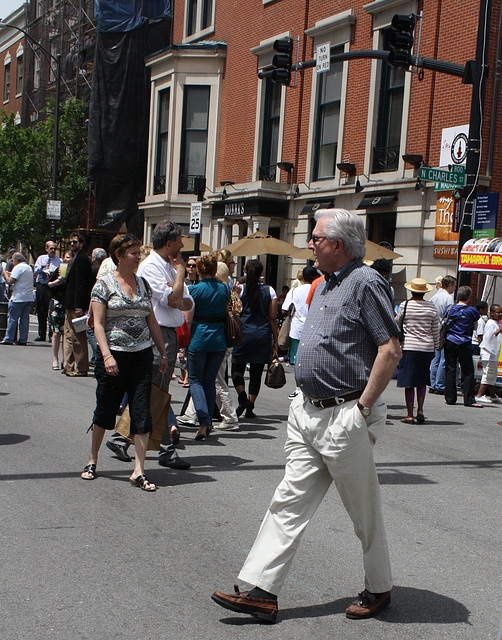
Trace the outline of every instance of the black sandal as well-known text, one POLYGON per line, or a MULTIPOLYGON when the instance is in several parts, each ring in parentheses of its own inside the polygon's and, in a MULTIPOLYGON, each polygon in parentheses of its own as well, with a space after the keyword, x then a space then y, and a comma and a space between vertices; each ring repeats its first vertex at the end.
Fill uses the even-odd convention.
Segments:
POLYGON ((87 480, 94 480, 96 477, 96 463, 92 463, 85 466, 83 471, 81 474, 82 479, 87 480), (83 473, 87 473, 92 477, 84 477, 83 473))
POLYGON ((142 490, 150 492, 156 491, 156 485, 148 481, 145 475, 143 474, 134 478, 130 478, 131 485, 136 487, 140 487, 142 490), (148 484, 149 485, 154 488, 148 488, 148 484))

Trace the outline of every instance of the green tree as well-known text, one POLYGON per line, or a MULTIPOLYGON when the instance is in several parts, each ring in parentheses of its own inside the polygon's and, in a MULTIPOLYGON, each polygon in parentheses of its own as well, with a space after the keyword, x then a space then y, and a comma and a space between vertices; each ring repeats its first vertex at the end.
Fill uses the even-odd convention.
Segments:
MULTIPOLYGON (((45 242, 50 236, 51 223, 46 218, 46 201, 52 197, 53 142, 54 130, 54 100, 47 107, 47 117, 32 128, 22 128, 14 123, 14 114, 2 115, 2 127, 0 131, 0 250, 4 251, 18 241, 22 243, 34 258, 43 251, 45 242)), ((78 226, 87 206, 88 184, 86 179, 87 159, 87 130, 85 126, 87 104, 79 100, 71 99, 60 107, 57 198, 62 201, 62 220, 56 222, 56 239, 67 236, 70 230, 78 226)))

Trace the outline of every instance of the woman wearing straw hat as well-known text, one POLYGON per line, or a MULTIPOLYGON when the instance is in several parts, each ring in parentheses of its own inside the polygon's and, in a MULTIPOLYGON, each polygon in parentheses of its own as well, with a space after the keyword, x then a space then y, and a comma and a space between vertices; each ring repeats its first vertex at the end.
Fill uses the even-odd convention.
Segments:
POLYGON ((434 356, 435 349, 439 349, 439 320, 437 312, 433 303, 423 299, 425 294, 434 288, 422 278, 415 278, 410 282, 405 284, 405 288, 411 292, 412 298, 400 304, 396 322, 404 334, 403 353, 399 366, 397 386, 405 389, 405 399, 407 410, 407 417, 403 418, 402 422, 407 424, 424 423, 423 407, 426 394, 426 386, 430 384, 430 364, 434 356), (417 392, 417 410, 416 421, 413 413, 415 387, 417 392))

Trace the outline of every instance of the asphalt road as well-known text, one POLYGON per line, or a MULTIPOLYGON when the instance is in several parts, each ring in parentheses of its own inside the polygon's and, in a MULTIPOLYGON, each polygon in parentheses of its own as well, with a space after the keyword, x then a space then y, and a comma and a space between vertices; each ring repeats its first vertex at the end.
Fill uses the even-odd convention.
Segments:
MULTIPOLYGON (((427 396, 424 425, 403 426, 404 394, 392 381, 384 395, 389 407, 387 428, 375 447, 395 581, 392 605, 374 620, 348 621, 343 609, 364 585, 360 547, 334 487, 330 490, 306 532, 280 599, 278 624, 270 626, 220 608, 209 599, 214 588, 230 592, 283 470, 287 395, 294 387, 292 369, 288 369, 288 385, 280 391, 263 388, 256 405, 257 420, 241 422, 241 431, 211 435, 208 442, 195 443, 193 430, 182 431, 182 455, 193 464, 188 472, 160 468, 153 453, 147 456, 146 471, 159 490, 151 495, 129 485, 132 465, 119 462, 104 446, 98 465, 99 478, 89 483, 78 477, 87 460, 95 387, 94 378, 71 379, 51 370, 50 345, 33 342, 29 347, 0 347, 0 485, 2 560, 0 636, 1 640, 118 640, 136 638, 147 640, 305 639, 322 638, 389 640, 496 640, 502 599, 500 563, 501 464, 502 406, 467 410, 461 405, 447 407, 440 396, 427 396)), ((176 413, 185 393, 175 381, 171 386, 176 413)))

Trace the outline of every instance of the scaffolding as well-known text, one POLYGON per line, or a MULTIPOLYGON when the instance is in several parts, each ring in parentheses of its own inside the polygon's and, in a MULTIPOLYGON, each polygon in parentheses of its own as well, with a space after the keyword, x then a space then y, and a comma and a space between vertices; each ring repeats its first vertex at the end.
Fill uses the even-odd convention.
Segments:
POLYGON ((24 75, 25 79, 22 108, 21 121, 26 126, 43 118, 48 99, 55 97, 56 85, 55 62, 44 50, 48 52, 54 57, 61 54, 61 103, 72 97, 86 101, 90 99, 95 40, 94 0, 30 0, 27 4, 27 17, 26 30, 30 37, 25 40, 26 50, 24 65, 24 75))

